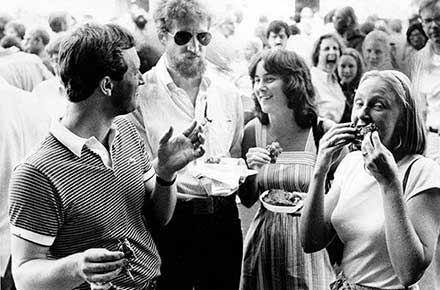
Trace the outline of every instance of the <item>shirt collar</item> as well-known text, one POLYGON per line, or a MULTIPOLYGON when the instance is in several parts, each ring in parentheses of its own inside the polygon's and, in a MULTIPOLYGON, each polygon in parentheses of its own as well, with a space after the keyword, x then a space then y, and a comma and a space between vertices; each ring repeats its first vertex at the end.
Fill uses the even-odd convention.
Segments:
MULTIPOLYGON (((168 70, 169 65, 167 57, 167 53, 164 53, 159 60, 156 66, 157 68, 157 75, 159 79, 169 91, 175 91, 179 88, 174 82, 168 70)), ((205 90, 206 91, 209 87, 211 83, 211 81, 209 77, 204 74, 202 77, 201 85, 200 86, 201 90, 205 90)))
MULTIPOLYGON (((61 122, 61 119, 54 119, 50 127, 50 133, 73 153, 80 158, 82 154, 82 150, 85 145, 91 149, 97 148, 93 145, 100 142, 93 136, 87 139, 78 136, 65 127, 61 122)), ((110 128, 109 137, 109 149, 119 132, 113 123, 110 128)))

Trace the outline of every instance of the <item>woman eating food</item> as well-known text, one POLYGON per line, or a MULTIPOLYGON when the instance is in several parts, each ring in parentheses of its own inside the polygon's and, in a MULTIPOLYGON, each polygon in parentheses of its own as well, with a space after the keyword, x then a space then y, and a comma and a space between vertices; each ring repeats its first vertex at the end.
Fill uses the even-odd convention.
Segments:
POLYGON ((330 129, 321 139, 316 165, 304 206, 301 223, 301 237, 304 250, 308 253, 323 250, 337 235, 344 244, 342 259, 340 267, 342 271, 338 278, 332 285, 332 289, 418 289, 416 284, 431 261, 440 229, 440 216, 438 212, 440 205, 440 167, 433 161, 422 156, 426 143, 425 128, 408 79, 405 75, 396 71, 386 70, 368 72, 362 78, 354 99, 352 115, 353 127, 349 123, 339 124, 330 129), (360 149, 347 154, 336 170, 333 183, 328 193, 324 195, 324 179, 331 163, 341 149, 362 137, 360 149))

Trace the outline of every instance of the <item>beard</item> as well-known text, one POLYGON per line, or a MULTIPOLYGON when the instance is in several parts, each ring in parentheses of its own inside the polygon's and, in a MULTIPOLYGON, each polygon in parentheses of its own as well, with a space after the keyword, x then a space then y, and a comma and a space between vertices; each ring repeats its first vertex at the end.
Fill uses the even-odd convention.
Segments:
POLYGON ((206 71, 206 63, 204 59, 200 57, 191 59, 184 58, 182 59, 178 59, 174 57, 172 57, 172 68, 176 70, 182 77, 187 79, 199 77, 206 71))

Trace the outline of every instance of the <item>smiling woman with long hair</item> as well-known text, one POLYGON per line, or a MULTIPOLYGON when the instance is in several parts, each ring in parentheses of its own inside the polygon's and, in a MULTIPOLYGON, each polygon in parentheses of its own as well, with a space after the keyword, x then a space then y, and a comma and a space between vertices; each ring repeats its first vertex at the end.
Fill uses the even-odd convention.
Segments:
MULTIPOLYGON (((250 68, 256 102, 257 117, 246 125, 242 146, 242 153, 249 167, 258 171, 256 176, 248 177, 240 190, 240 197, 243 204, 249 207, 256 202, 260 194, 267 190, 276 189, 284 191, 306 192, 312 175, 317 150, 316 142, 326 129, 335 123, 328 121, 324 122, 318 117, 313 100, 315 95, 308 68, 303 59, 293 52, 281 49, 273 51, 266 51, 254 58, 250 68), (276 160, 271 160, 270 153, 265 147, 273 142, 277 142, 284 149, 276 160)), ((244 242, 244 254, 240 290, 253 290, 274 289, 281 290, 298 289, 325 290, 334 276, 326 250, 311 254, 304 254, 299 239, 299 213, 292 214, 273 212, 267 209, 262 205, 251 224, 244 242)))

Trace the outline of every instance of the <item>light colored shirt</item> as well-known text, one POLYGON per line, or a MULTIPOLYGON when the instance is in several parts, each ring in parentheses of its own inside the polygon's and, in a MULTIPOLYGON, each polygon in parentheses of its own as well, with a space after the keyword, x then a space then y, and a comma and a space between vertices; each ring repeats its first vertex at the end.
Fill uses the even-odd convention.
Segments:
POLYGON ((53 119, 57 119, 60 117, 62 117, 65 112, 68 102, 65 92, 64 86, 63 86, 59 77, 53 77, 40 83, 34 88, 32 92, 39 101, 42 107, 53 119))
POLYGON ((315 89, 316 97, 316 104, 318 109, 318 113, 320 117, 327 118, 337 123, 340 122, 345 109, 346 98, 342 90, 335 77, 334 77, 326 72, 321 70, 316 67, 312 67, 310 71, 313 85, 315 89))
POLYGON ((1 162, 0 171, 0 272, 3 275, 10 253, 10 231, 8 217, 8 192, 9 182, 14 168, 42 139, 48 132, 50 123, 49 117, 39 110, 34 108, 38 108, 38 103, 31 94, 8 84, 0 77, 0 158, 1 162))
POLYGON ((204 131, 206 138, 205 146, 206 152, 203 157, 192 162, 179 172, 177 179, 179 198, 190 198, 210 195, 213 186, 209 180, 196 178, 192 173, 192 168, 199 162, 203 162, 208 158, 214 156, 241 157, 241 142, 243 134, 243 113, 242 104, 237 91, 230 83, 226 83, 222 78, 218 78, 209 70, 202 79, 197 97, 194 105, 185 91, 177 86, 172 79, 167 69, 165 54, 153 69, 144 74, 145 85, 140 89, 139 108, 128 117, 135 125, 146 143, 146 147, 151 156, 157 157, 158 144, 162 136, 168 131, 169 127, 173 126, 175 134, 179 134, 189 127, 193 120, 197 120, 199 124, 205 124, 204 131))
POLYGON ((4 78, 8 83, 23 90, 31 92, 38 83, 53 77, 53 76, 48 70, 38 56, 31 54, 19 51, 14 47, 6 49, 0 48, 0 76, 4 78))
POLYGON ((415 87, 425 99, 424 100, 427 107, 426 110, 426 120, 427 126, 430 126, 434 128, 440 129, 440 55, 435 54, 433 50, 431 41, 428 41, 425 47, 417 53, 414 65, 415 71, 412 77, 412 80, 415 87))
MULTIPOLYGON (((364 169, 364 162, 360 150, 347 155, 336 170, 333 185, 339 187, 340 191, 339 199, 331 217, 332 224, 344 245, 343 257, 341 264, 342 270, 349 281, 366 286, 384 289, 403 289, 393 268, 387 246, 385 234, 385 220, 381 190, 375 178, 364 169)), ((411 155, 398 162, 398 177, 402 181, 408 167, 415 158, 419 158, 412 166, 405 189, 404 198, 406 202, 418 194, 430 188, 440 188, 440 167, 432 160, 421 156, 411 155)))

